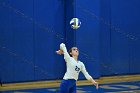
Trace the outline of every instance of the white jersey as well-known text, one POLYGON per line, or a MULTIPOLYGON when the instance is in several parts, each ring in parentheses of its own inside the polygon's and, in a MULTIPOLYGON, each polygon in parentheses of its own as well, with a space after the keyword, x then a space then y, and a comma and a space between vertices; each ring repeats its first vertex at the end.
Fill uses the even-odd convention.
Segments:
POLYGON ((61 43, 60 45, 60 49, 63 50, 64 54, 64 58, 66 62, 67 70, 63 78, 65 80, 69 79, 73 79, 78 80, 79 72, 82 71, 82 72, 86 78, 88 80, 92 78, 88 73, 86 70, 85 65, 80 61, 76 61, 73 57, 69 57, 71 56, 69 55, 65 46, 65 44, 61 43))

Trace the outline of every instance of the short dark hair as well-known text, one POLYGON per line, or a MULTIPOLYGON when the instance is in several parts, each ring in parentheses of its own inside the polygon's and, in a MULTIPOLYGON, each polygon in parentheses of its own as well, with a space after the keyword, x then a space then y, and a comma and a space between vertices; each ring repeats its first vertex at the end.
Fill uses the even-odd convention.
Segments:
POLYGON ((70 53, 72 52, 72 48, 74 47, 70 48, 69 53, 69 54, 72 58, 72 55, 70 53))
MULTIPOLYGON (((75 48, 75 47, 70 48, 70 50, 69 50, 69 55, 72 57, 72 55, 70 53, 72 52, 73 48, 75 48)), ((77 48, 77 47, 76 48, 77 48)))

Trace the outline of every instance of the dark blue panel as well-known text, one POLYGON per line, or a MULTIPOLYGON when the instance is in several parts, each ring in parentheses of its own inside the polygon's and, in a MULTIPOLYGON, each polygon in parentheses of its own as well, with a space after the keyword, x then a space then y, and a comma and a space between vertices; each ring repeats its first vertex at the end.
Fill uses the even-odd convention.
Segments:
POLYGON ((112 41, 111 39, 112 61, 112 67, 113 67, 116 74, 128 73, 132 72, 134 73, 139 72, 138 66, 136 65, 139 65, 137 58, 138 58, 137 55, 139 55, 139 52, 133 52, 136 51, 140 51, 137 46, 139 46, 139 40, 137 40, 137 38, 139 34, 139 29, 140 29, 138 25, 140 24, 140 20, 139 17, 140 13, 137 11, 139 11, 139 7, 140 1, 136 0, 130 0, 124 1, 120 0, 116 0, 112 2, 111 3, 111 20, 113 26, 115 26, 111 28, 112 38, 111 36, 112 41))
MULTIPOLYGON (((66 0, 55 0, 55 2, 56 6, 59 6, 54 8, 56 8, 56 11, 54 12, 55 18, 53 22, 54 22, 54 31, 56 31, 56 34, 54 35, 54 39, 53 43, 54 41, 53 48, 54 46, 53 53, 57 50, 58 50, 60 46, 59 47, 60 43, 65 42, 66 42, 66 34, 65 36, 66 32, 65 33, 66 29, 66 25, 65 27, 66 22, 66 18, 65 20, 66 15, 66 11, 65 6, 66 8, 65 4, 66 6, 66 0), (56 16, 57 14, 57 18, 56 16)), ((54 75, 53 79, 62 79, 64 75, 65 71, 65 63, 63 59, 63 56, 57 55, 58 54, 53 54, 54 63, 53 64, 54 66, 53 71, 54 75)))
POLYGON ((13 31, 13 43, 12 41, 13 46, 12 50, 16 55, 17 56, 13 57, 13 62, 14 70, 13 72, 14 76, 14 80, 12 82, 14 81, 15 82, 23 81, 34 80, 34 71, 33 54, 34 47, 33 44, 33 28, 34 24, 33 23, 30 19, 31 18, 33 18, 33 0, 27 1, 29 0, 19 0, 21 1, 16 0, 14 2, 13 0, 9 6, 11 11, 11 20, 12 18, 11 27, 11 31, 13 31))
POLYGON ((101 75, 108 75, 112 74, 112 69, 110 69, 111 63, 111 52, 110 50, 111 46, 111 42, 110 44, 111 40, 110 25, 111 24, 110 19, 111 18, 110 11, 111 10, 110 7, 110 0, 101 0, 100 5, 101 9, 100 7, 100 14, 101 16, 99 22, 100 20, 100 26, 101 24, 100 31, 100 60, 101 64, 100 62, 101 66, 101 75))
POLYGON ((48 2, 45 0, 41 0, 39 1, 35 1, 35 8, 34 13, 35 11, 35 22, 36 20, 35 27, 35 64, 37 67, 35 74, 35 79, 39 80, 42 79, 55 79, 62 78, 62 77, 64 73, 64 64, 61 57, 55 54, 55 52, 58 48, 59 50, 59 44, 65 40, 64 35, 64 2, 60 0, 52 0, 48 2), (61 72, 63 73, 60 73, 61 72))
MULTIPOLYGON (((130 73, 140 73, 140 61, 139 63, 140 59, 139 60, 140 56, 139 58, 140 52, 140 48, 139 50, 140 44, 140 40, 136 40, 138 41, 133 42, 131 46, 132 48, 132 52, 131 50, 132 53, 130 57, 131 61, 130 62, 130 73)), ((140 35, 139 30, 135 30, 138 31, 135 33, 139 33, 140 35)))
POLYGON ((140 6, 140 1, 138 0, 133 0, 133 2, 130 0, 129 0, 126 7, 125 8, 125 9, 129 8, 129 11, 127 11, 124 13, 128 16, 126 16, 126 21, 127 23, 125 24, 128 24, 126 28, 129 32, 130 36, 128 37, 131 38, 130 43, 131 50, 130 54, 131 52, 130 59, 130 73, 140 73, 140 64, 139 59, 140 55, 139 57, 140 53, 140 47, 139 49, 140 45, 140 38, 139 40, 140 36, 140 29, 139 24, 140 26, 140 20, 139 15, 140 17, 140 13, 139 11, 140 7, 139 4, 140 6), (128 19, 130 20, 127 20, 128 19))
MULTIPOLYGON (((76 17, 78 17, 81 21, 82 22, 81 27, 77 30, 76 31, 76 44, 79 48, 81 52, 80 51, 80 56, 79 58, 85 65, 89 74, 95 78, 99 77, 100 76, 99 63, 99 26, 100 28, 98 17, 100 17, 100 4, 98 0, 93 0, 95 1, 91 0, 85 1, 77 0, 76 3, 76 17)), ((82 79, 85 77, 81 76, 80 75, 80 79, 82 79)))
POLYGON ((1 75, 0 79, 1 77, 1 82, 3 82, 3 83, 12 81, 14 77, 13 72, 13 58, 11 50, 12 50, 13 44, 12 46, 13 37, 13 33, 11 29, 11 18, 10 9, 8 8, 6 3, 8 2, 9 3, 11 2, 8 0, 4 1, 0 1, 0 13, 1 11, 0 18, 0 57, 1 73, 0 77, 1 75))
POLYGON ((74 7, 75 9, 75 1, 73 0, 66 0, 65 7, 65 30, 66 44, 68 49, 69 49, 73 46, 74 46, 76 42, 75 41, 75 31, 71 28, 70 24, 69 24, 71 19, 75 17, 75 13, 73 12, 75 12, 74 7))
POLYGON ((127 24, 125 23, 129 22, 123 19, 127 16, 126 15, 124 11, 124 10, 126 11, 127 10, 123 8, 125 7, 124 1, 118 0, 120 1, 116 0, 112 2, 111 3, 111 25, 112 23, 111 32, 111 63, 112 61, 111 66, 111 68, 114 74, 124 74, 129 73, 129 60, 130 62, 129 57, 130 53, 129 49, 130 50, 128 38, 126 38, 126 36, 121 33, 127 33, 129 32, 125 29, 127 26, 127 24), (120 30, 115 30, 118 29, 120 30))
MULTIPOLYGON (((29 65, 29 61, 32 61, 33 57, 33 26, 32 22, 30 22, 29 18, 26 17, 29 16, 33 15, 33 12, 30 11, 33 11, 33 1, 27 2, 29 1, 21 1, 15 0, 17 1, 6 2, 5 5, 6 5, 5 9, 9 9, 9 12, 7 11, 3 12, 6 13, 8 12, 10 16, 11 20, 10 24, 8 26, 9 30, 7 30, 5 37, 11 40, 6 42, 9 43, 12 45, 12 48, 8 48, 11 46, 7 44, 6 45, 8 50, 10 54, 10 57, 14 58, 12 60, 13 63, 10 65, 8 65, 14 69, 10 70, 12 71, 13 78, 10 81, 6 80, 6 82, 10 82, 32 80, 34 77, 34 67, 33 65, 29 65), (11 32, 12 32, 12 36, 13 37, 9 38, 8 33, 11 32), (29 8, 26 8, 30 6, 30 10, 29 8), (25 12, 25 11, 29 11, 30 12, 25 12)), ((5 59, 8 59, 8 56, 5 56, 5 59)), ((6 69, 8 66, 7 64, 6 69)), ((6 73, 3 74, 7 75, 6 73)), ((3 14, 5 15, 7 14, 3 14)), ((8 60, 7 62, 9 62, 8 60)))
POLYGON ((139 49, 138 50, 139 44, 139 39, 138 41, 139 33, 139 29, 138 25, 140 21, 139 20, 138 15, 139 17, 139 1, 137 0, 131 1, 133 0, 127 0, 127 2, 125 1, 119 0, 111 1, 111 3, 110 4, 110 0, 106 1, 101 0, 101 17, 104 19, 100 19, 101 25, 101 47, 101 67, 102 75, 124 74, 129 73, 138 73, 139 71, 139 65, 138 61, 139 49))

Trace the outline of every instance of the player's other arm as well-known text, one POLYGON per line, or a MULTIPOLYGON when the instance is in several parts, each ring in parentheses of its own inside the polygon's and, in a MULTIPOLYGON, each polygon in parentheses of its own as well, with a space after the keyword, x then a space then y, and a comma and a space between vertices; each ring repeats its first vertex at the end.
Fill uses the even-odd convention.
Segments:
POLYGON ((82 69, 81 70, 84 75, 86 78, 88 80, 97 87, 95 88, 98 89, 99 88, 98 84, 88 73, 86 69, 84 64, 82 62, 82 69))

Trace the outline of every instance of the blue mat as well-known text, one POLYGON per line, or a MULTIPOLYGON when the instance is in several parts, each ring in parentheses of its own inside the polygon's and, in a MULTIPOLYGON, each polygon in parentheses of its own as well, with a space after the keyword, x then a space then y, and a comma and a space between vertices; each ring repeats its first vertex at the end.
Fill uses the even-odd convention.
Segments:
MULTIPOLYGON (((140 93, 140 81, 136 81, 138 82, 127 82, 121 83, 105 84, 101 84, 99 89, 97 91, 96 88, 93 86, 78 86, 77 89, 77 93, 140 93)), ((24 90, 8 91, 4 91, 0 93, 59 93, 59 88, 46 88, 44 89, 32 89, 24 90)))

